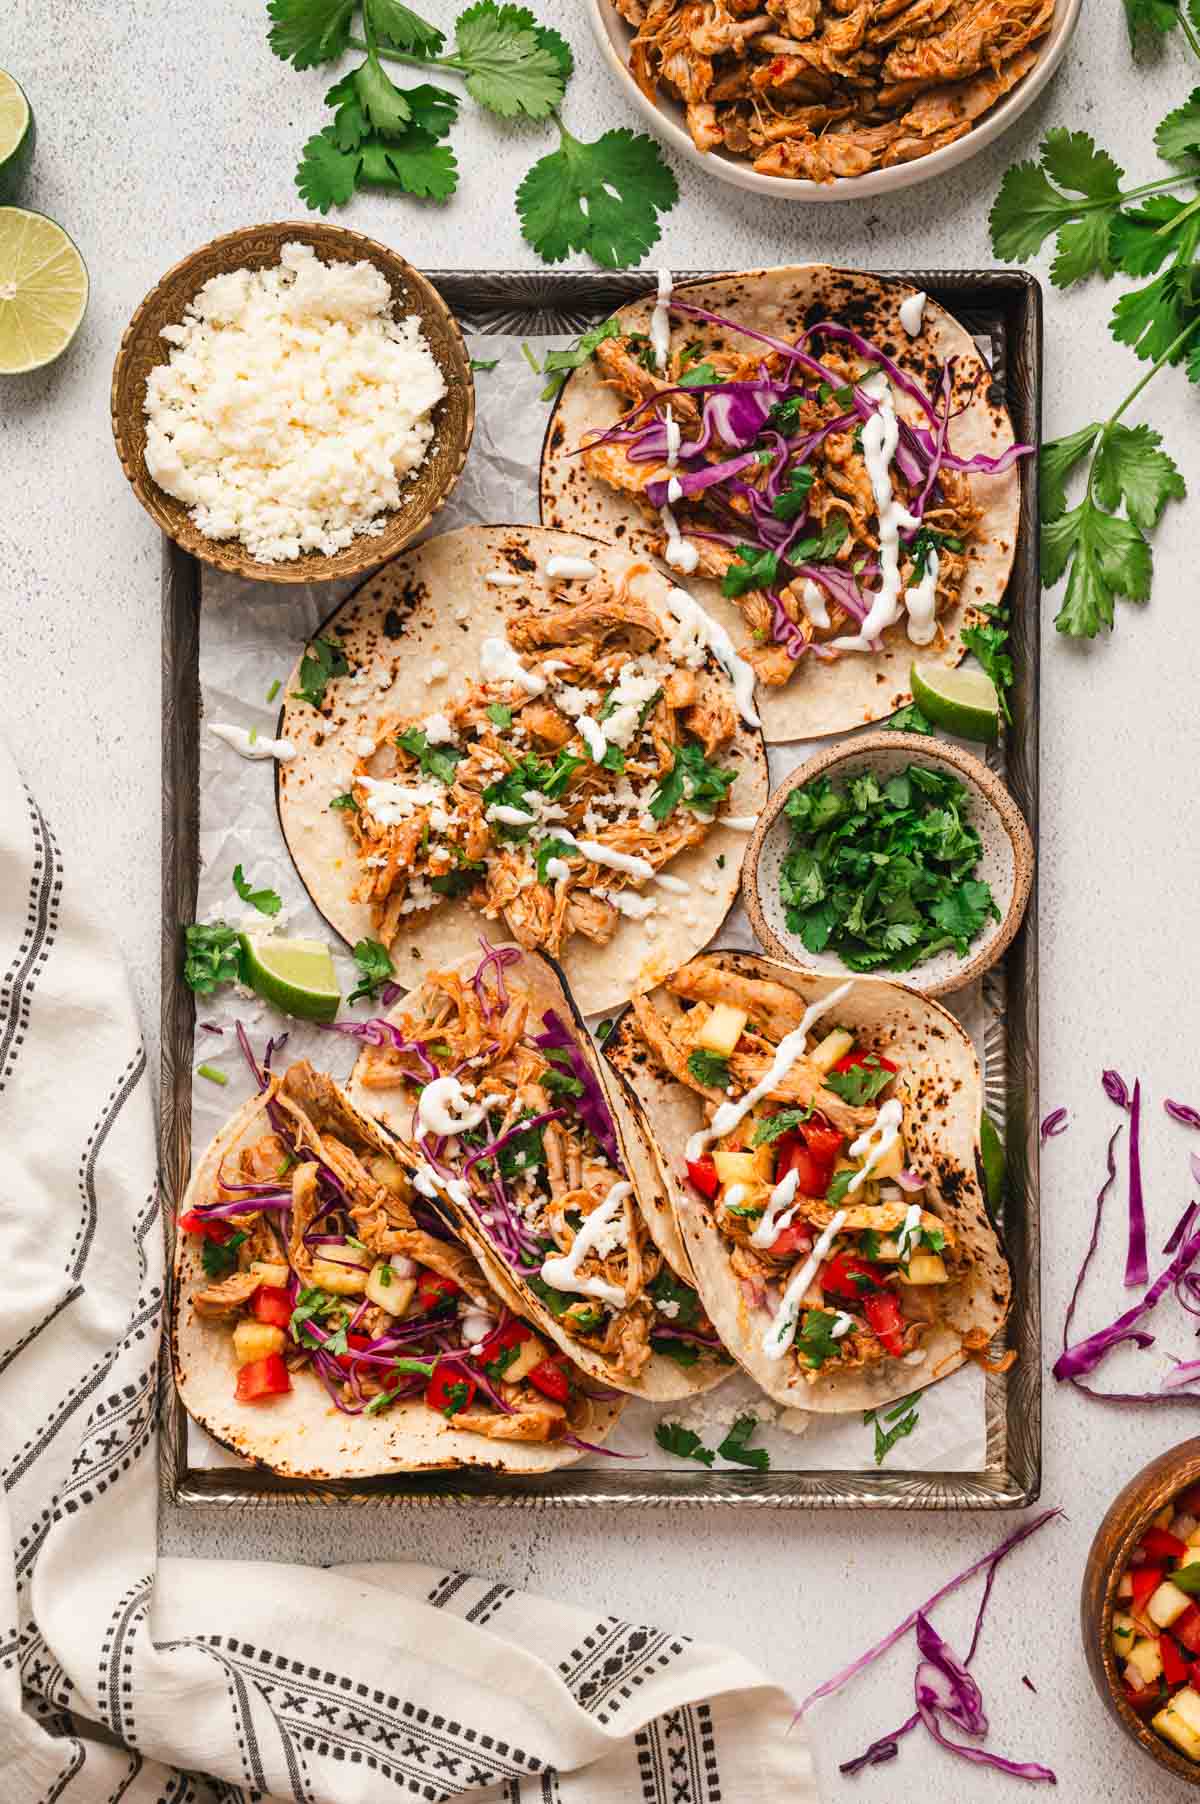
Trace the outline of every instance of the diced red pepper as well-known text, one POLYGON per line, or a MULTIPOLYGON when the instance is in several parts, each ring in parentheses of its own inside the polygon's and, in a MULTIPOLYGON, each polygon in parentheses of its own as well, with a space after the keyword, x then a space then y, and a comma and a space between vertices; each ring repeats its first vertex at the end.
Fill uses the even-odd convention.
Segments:
POLYGON ((255 1292, 252 1302, 253 1315, 257 1321, 285 1329, 289 1328, 293 1307, 292 1300, 286 1288, 264 1285, 255 1292))
POLYGON ((529 1383, 541 1393, 556 1402, 565 1404, 569 1394, 569 1384, 567 1376, 562 1367, 551 1359, 546 1359, 527 1374, 529 1383))
POLYGON ((1166 1530, 1153 1526, 1146 1531, 1140 1543, 1141 1550, 1152 1560, 1181 1560, 1187 1552, 1186 1543, 1166 1530))
POLYGON ((1200 1606, 1192 1602, 1172 1625, 1172 1635, 1194 1656, 1200 1656, 1200 1606))
POLYGON ((235 1231, 232 1225, 221 1219, 203 1218, 196 1210, 189 1210, 179 1217, 178 1226, 185 1232, 202 1234, 205 1238, 218 1244, 224 1244, 235 1231))
POLYGON ((1163 1664, 1163 1673, 1168 1685, 1174 1686, 1186 1683, 1190 1676, 1191 1664, 1170 1633, 1165 1631, 1158 1636, 1160 1656, 1163 1664))
POLYGON ((802 1138, 800 1132, 784 1134, 779 1140, 774 1179, 776 1185, 793 1170, 798 1174, 798 1192, 806 1197, 823 1198, 828 1189, 832 1173, 832 1165, 817 1158, 802 1138))
POLYGON ((783 1227, 767 1250, 771 1256, 779 1258, 810 1251, 813 1243, 812 1229, 807 1222, 796 1220, 783 1227))
POLYGON ((1158 1687, 1153 1685, 1143 1687, 1140 1691, 1136 1691, 1124 1680, 1123 1685, 1124 1695, 1134 1710, 1141 1714, 1157 1707, 1159 1699, 1158 1687))
POLYGON ((256 1402, 268 1397, 285 1393, 291 1390, 290 1377, 282 1356, 278 1354, 272 1354, 241 1366, 238 1371, 236 1385, 236 1399, 241 1402, 256 1402))
MULTIPOLYGON (((370 1345, 370 1336, 357 1332, 348 1332, 347 1337, 347 1347, 353 1352, 359 1352, 370 1345)), ((350 1371, 354 1363, 349 1352, 335 1355, 338 1365, 345 1371, 350 1371)))
POLYGON ((822 1266, 819 1276, 820 1287, 826 1294, 850 1300, 862 1299, 873 1287, 882 1288, 887 1275, 884 1267, 840 1251, 822 1266))
POLYGON ((1162 1565, 1149 1564, 1129 1569, 1132 1586, 1132 1615, 1143 1615, 1148 1601, 1163 1579, 1165 1569, 1162 1565))
POLYGON ((856 1049, 836 1062, 833 1069, 839 1072, 845 1072, 869 1063, 894 1074, 898 1071, 898 1067, 882 1055, 863 1049, 856 1049))
POLYGON ((898 1357, 903 1351, 903 1320, 898 1301, 889 1291, 863 1298, 863 1309, 869 1325, 887 1353, 898 1357))
POLYGON ((477 1383, 464 1368, 452 1362, 438 1361, 426 1390, 424 1400, 428 1406, 449 1417, 470 1406, 478 1389, 477 1383))
POLYGON ((707 1157, 697 1161, 687 1161, 687 1169, 689 1180, 700 1193, 710 1199, 715 1198, 720 1187, 720 1183, 713 1160, 707 1157))
POLYGON ((846 1136, 819 1115, 815 1115, 798 1128, 811 1153, 822 1164, 833 1165, 840 1152, 846 1136))
POLYGON ((416 1294, 419 1308, 425 1311, 433 1311, 462 1293, 461 1288, 453 1279, 429 1270, 422 1270, 418 1278, 416 1294))

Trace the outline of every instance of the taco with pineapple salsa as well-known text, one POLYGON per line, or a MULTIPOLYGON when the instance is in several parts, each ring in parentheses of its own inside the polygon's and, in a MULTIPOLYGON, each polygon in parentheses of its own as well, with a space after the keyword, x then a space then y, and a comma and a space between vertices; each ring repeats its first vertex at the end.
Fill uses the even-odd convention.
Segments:
POLYGON ((616 1122, 598 1060, 565 986, 549 960, 514 945, 484 945, 483 956, 430 972, 385 1020, 345 1028, 365 1042, 348 1086, 357 1106, 402 1139, 420 1191, 446 1209, 499 1294, 593 1379, 654 1401, 685 1397, 720 1381, 733 1369, 688 1275, 672 1268, 650 1226, 656 1211, 670 1210, 660 1179, 648 1190, 633 1181, 654 1165, 643 1149, 635 1156, 616 1122))
POLYGON ((173 1342, 178 1388, 189 1413, 223 1445, 286 1476, 328 1479, 467 1466, 528 1475, 550 1471, 595 1449, 619 1416, 621 1400, 612 1390, 599 1390, 490 1283, 478 1260, 421 1192, 418 1161, 354 1108, 338 1085, 304 1061, 278 1075, 262 1074, 263 1089, 228 1122, 199 1163, 187 1193, 176 1246, 173 1342))
POLYGON ((754 955, 715 951, 690 960, 651 994, 635 999, 605 1046, 606 1057, 634 1093, 659 1156, 702 1303, 728 1349, 771 1398, 801 1409, 830 1412, 871 1408, 921 1388, 985 1352, 1007 1317, 1011 1288, 1008 1267, 985 1208, 978 1167, 981 1083, 973 1047, 957 1020, 928 998, 875 977, 838 982, 754 955))
POLYGON ((767 795, 765 755, 752 704, 753 673, 691 597, 649 564, 612 545, 534 527, 474 527, 443 535, 402 554, 341 606, 313 640, 294 673, 279 730, 296 752, 278 767, 279 819, 298 872, 321 913, 350 944, 369 937, 385 946, 406 984, 418 959, 450 962, 471 952, 485 923, 499 921, 520 944, 561 956, 584 1012, 616 1006, 666 968, 659 941, 698 950, 713 934, 734 899, 745 839, 767 795))
POLYGON ((567 378, 545 436, 541 475, 541 513, 546 524, 613 535, 662 559, 729 630, 759 678, 758 704, 768 742, 822 736, 884 717, 911 700, 910 667, 943 667, 961 662, 980 609, 1001 604, 1014 554, 1021 498, 1017 462, 1033 448, 1015 444, 1011 423, 970 333, 932 300, 894 279, 810 264, 672 285, 663 271, 659 295, 628 304, 592 334, 595 352, 567 378))

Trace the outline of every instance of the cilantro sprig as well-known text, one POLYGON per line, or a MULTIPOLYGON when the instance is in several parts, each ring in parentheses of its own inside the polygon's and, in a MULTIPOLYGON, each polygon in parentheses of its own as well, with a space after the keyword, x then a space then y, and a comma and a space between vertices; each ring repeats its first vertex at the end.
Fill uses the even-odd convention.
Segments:
POLYGON ((352 50, 365 56, 324 95, 333 119, 306 142, 295 180, 307 206, 323 213, 347 203, 359 188, 384 188, 440 203, 457 189, 460 169, 447 139, 457 120, 460 96, 440 85, 399 86, 385 64, 416 68, 461 81, 472 102, 505 120, 555 121, 560 145, 528 170, 515 201, 526 240, 550 263, 584 251, 609 268, 639 263, 660 236, 658 217, 679 198, 676 181, 651 138, 618 127, 591 144, 568 132, 559 113, 575 63, 567 41, 524 6, 479 0, 457 16, 450 45, 445 33, 399 0, 269 0, 270 48, 299 71, 337 61, 352 50))
POLYGON ((353 957, 358 968, 359 982, 347 999, 351 1004, 360 999, 375 999, 381 986, 394 977, 394 966, 389 952, 381 943, 369 938, 363 938, 353 947, 353 957))
POLYGON ((281 898, 274 890, 267 888, 253 889, 240 863, 233 869, 232 882, 235 891, 240 899, 261 913, 270 917, 278 915, 282 906, 281 898))
POLYGON ((863 1424, 874 1427, 874 1458, 876 1466, 880 1466, 894 1445, 901 1439, 910 1436, 918 1424, 921 1393, 913 1393, 884 1409, 864 1411, 863 1424))
POLYGON ((191 924, 185 928, 184 982, 197 994, 208 995, 224 984, 243 981, 243 956, 239 933, 225 922, 191 924))
MULTIPOLYGON (((1054 624, 1066 636, 1092 638, 1115 623, 1115 601, 1146 602, 1151 592, 1153 567, 1149 533, 1157 526, 1169 501, 1185 497, 1185 480, 1153 426, 1124 424, 1124 416, 1162 368, 1183 363, 1189 381, 1200 380, 1200 96, 1199 87, 1160 121, 1153 139, 1159 157, 1176 168, 1157 179, 1125 189, 1123 168, 1085 132, 1054 129, 1039 147, 1039 161, 1017 163, 1005 176, 990 217, 995 254, 1017 262, 1035 255, 1053 237, 1052 282, 1062 288, 1096 274, 1107 280, 1118 273, 1141 283, 1118 298, 1109 320, 1112 337, 1151 365, 1110 414, 1042 447, 1040 478, 1043 584, 1050 589, 1066 578, 1066 590, 1054 624), (1082 495, 1072 507, 1067 481, 1077 473, 1083 476, 1082 495), (1191 198, 1171 191, 1191 186, 1191 198)), ((1124 0, 1131 40, 1179 28, 1200 58, 1200 0, 1124 0)), ((1003 659, 1002 622, 994 618, 970 630, 973 650, 996 681, 995 661, 1003 659)))

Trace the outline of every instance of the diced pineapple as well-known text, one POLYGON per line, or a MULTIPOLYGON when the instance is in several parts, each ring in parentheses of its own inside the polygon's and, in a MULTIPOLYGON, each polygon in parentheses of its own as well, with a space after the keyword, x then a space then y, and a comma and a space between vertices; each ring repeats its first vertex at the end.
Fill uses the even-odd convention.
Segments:
POLYGON ((372 1269, 366 1282, 365 1293, 369 1300, 390 1314, 399 1317, 405 1314, 416 1288, 416 1279, 402 1277, 386 1259, 377 1263, 372 1269))
POLYGON ((1152 1684, 1164 1670, 1157 1640, 1146 1638, 1138 1638, 1128 1653, 1128 1664, 1133 1667, 1143 1685, 1152 1684))
POLYGON ((906 1153, 902 1136, 898 1134, 892 1144, 880 1158, 872 1165, 871 1178, 879 1180, 897 1177, 904 1168, 906 1153))
POLYGON ((285 1339, 284 1331, 278 1327, 252 1321, 242 1321, 234 1328, 233 1339, 235 1358, 240 1366, 284 1351, 285 1339))
POLYGON ((1159 1734, 1174 1745, 1189 1759, 1200 1762, 1200 1738, 1186 1723, 1177 1709, 1178 1696, 1152 1717, 1152 1725, 1159 1734))
POLYGON ((251 1261, 250 1271, 254 1274, 260 1276, 265 1285, 280 1288, 285 1287, 289 1279, 289 1269, 286 1263, 278 1263, 258 1261, 251 1261))
POLYGON ((765 1208, 771 1187, 765 1180, 756 1180, 750 1183, 743 1182, 730 1186, 722 1192, 722 1202, 730 1206, 736 1204, 739 1216, 750 1210, 760 1212, 765 1208))
POLYGON ((372 1154, 365 1161, 368 1170, 379 1184, 394 1194, 406 1199, 409 1194, 409 1180, 404 1168, 394 1159, 384 1154, 372 1154))
POLYGON ((1189 1606, 1190 1600, 1186 1594, 1168 1580, 1164 1580, 1151 1595, 1147 1609, 1150 1620, 1159 1628, 1167 1628, 1180 1617, 1189 1606))
POLYGON ((696 1045, 726 1058, 732 1054, 748 1019, 746 1011, 725 1003, 717 1003, 701 1026, 696 1038, 696 1045))
POLYGON ((1200 1737, 1200 1694, 1189 1684, 1180 1690, 1171 1701, 1177 1712, 1195 1736, 1200 1737))
POLYGON ((737 1183, 752 1184, 759 1181, 769 1181, 772 1175, 773 1157, 771 1145, 765 1144, 752 1150, 727 1151, 719 1149, 714 1152, 713 1161, 718 1177, 723 1185, 737 1183))
POLYGON ((855 1047, 854 1035, 846 1030, 840 1028, 831 1030, 808 1055, 808 1063, 822 1074, 828 1073, 838 1061, 847 1055, 855 1047))
POLYGON ((1118 1658, 1123 1659, 1128 1657, 1136 1637, 1136 1630, 1133 1618, 1124 1612, 1114 1612, 1112 1628, 1112 1638, 1114 1650, 1118 1658))
POLYGON ((516 1356, 501 1375, 504 1383, 515 1384, 521 1381, 547 1357, 545 1345, 536 1335, 531 1334, 517 1345, 516 1356))
POLYGON ((1196 1563, 1200 1560, 1200 1546, 1189 1544, 1186 1552, 1177 1564, 1181 1567, 1196 1563))
POLYGON ((913 1285, 943 1284, 948 1282, 948 1275, 942 1258, 935 1254, 916 1253, 912 1256, 908 1263, 907 1270, 902 1268, 898 1275, 901 1283, 913 1285))
POLYGON ((362 1294, 367 1287, 368 1269, 372 1262, 372 1255, 365 1250, 344 1244, 336 1248, 336 1261, 332 1258, 314 1257, 312 1264, 312 1281, 313 1285, 338 1295, 362 1294))

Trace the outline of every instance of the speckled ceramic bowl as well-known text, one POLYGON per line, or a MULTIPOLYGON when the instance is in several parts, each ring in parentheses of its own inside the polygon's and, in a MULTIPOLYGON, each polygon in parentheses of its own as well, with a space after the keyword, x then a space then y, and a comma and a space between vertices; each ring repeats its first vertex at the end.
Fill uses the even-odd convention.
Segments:
POLYGON ((212 241, 171 268, 143 300, 122 337, 113 373, 111 411, 117 453, 136 497, 162 530, 188 552, 234 575, 281 584, 309 583, 357 576, 386 562, 421 533, 447 500, 463 468, 472 437, 475 415, 475 394, 470 362, 457 320, 428 279, 387 246, 342 227, 309 221, 276 223, 237 231, 212 241), (150 369, 167 361, 172 347, 160 336, 164 326, 180 322, 185 306, 211 277, 241 269, 262 269, 278 265, 283 244, 297 241, 311 246, 324 263, 370 261, 387 277, 398 315, 417 314, 425 340, 447 383, 447 393, 433 410, 435 434, 423 463, 403 489, 402 505, 386 515, 380 535, 360 534, 336 554, 306 553, 294 560, 268 563, 252 558, 240 541, 207 539, 193 524, 185 504, 158 486, 146 468, 145 390, 150 369))
POLYGON ((963 781, 971 795, 970 816, 984 847, 977 875, 989 883, 1001 915, 1000 922, 990 921, 963 959, 950 949, 911 969, 896 974, 881 968, 875 975, 895 978, 931 996, 960 990, 987 970, 1004 952, 1019 928, 1031 891, 1035 852, 1026 823, 1002 782, 975 756, 949 743, 918 735, 885 730, 836 745, 800 765, 771 795, 747 846, 742 871, 742 896, 757 936, 772 954, 803 968, 829 975, 844 975, 847 968, 835 953, 812 954, 788 927, 780 891, 780 870, 789 850, 790 832, 784 808, 790 792, 824 775, 839 785, 867 769, 885 780, 912 763, 951 771, 963 781))
POLYGON ((1126 1698, 1112 1644, 1112 1622, 1119 1579, 1152 1517, 1178 1494, 1200 1480, 1200 1439, 1192 1439, 1162 1454, 1136 1474, 1115 1499, 1101 1523, 1088 1555, 1082 1586, 1080 1615, 1084 1654, 1097 1693, 1118 1725, 1149 1757, 1193 1787, 1200 1786, 1200 1767, 1163 1739, 1135 1711, 1126 1698))

